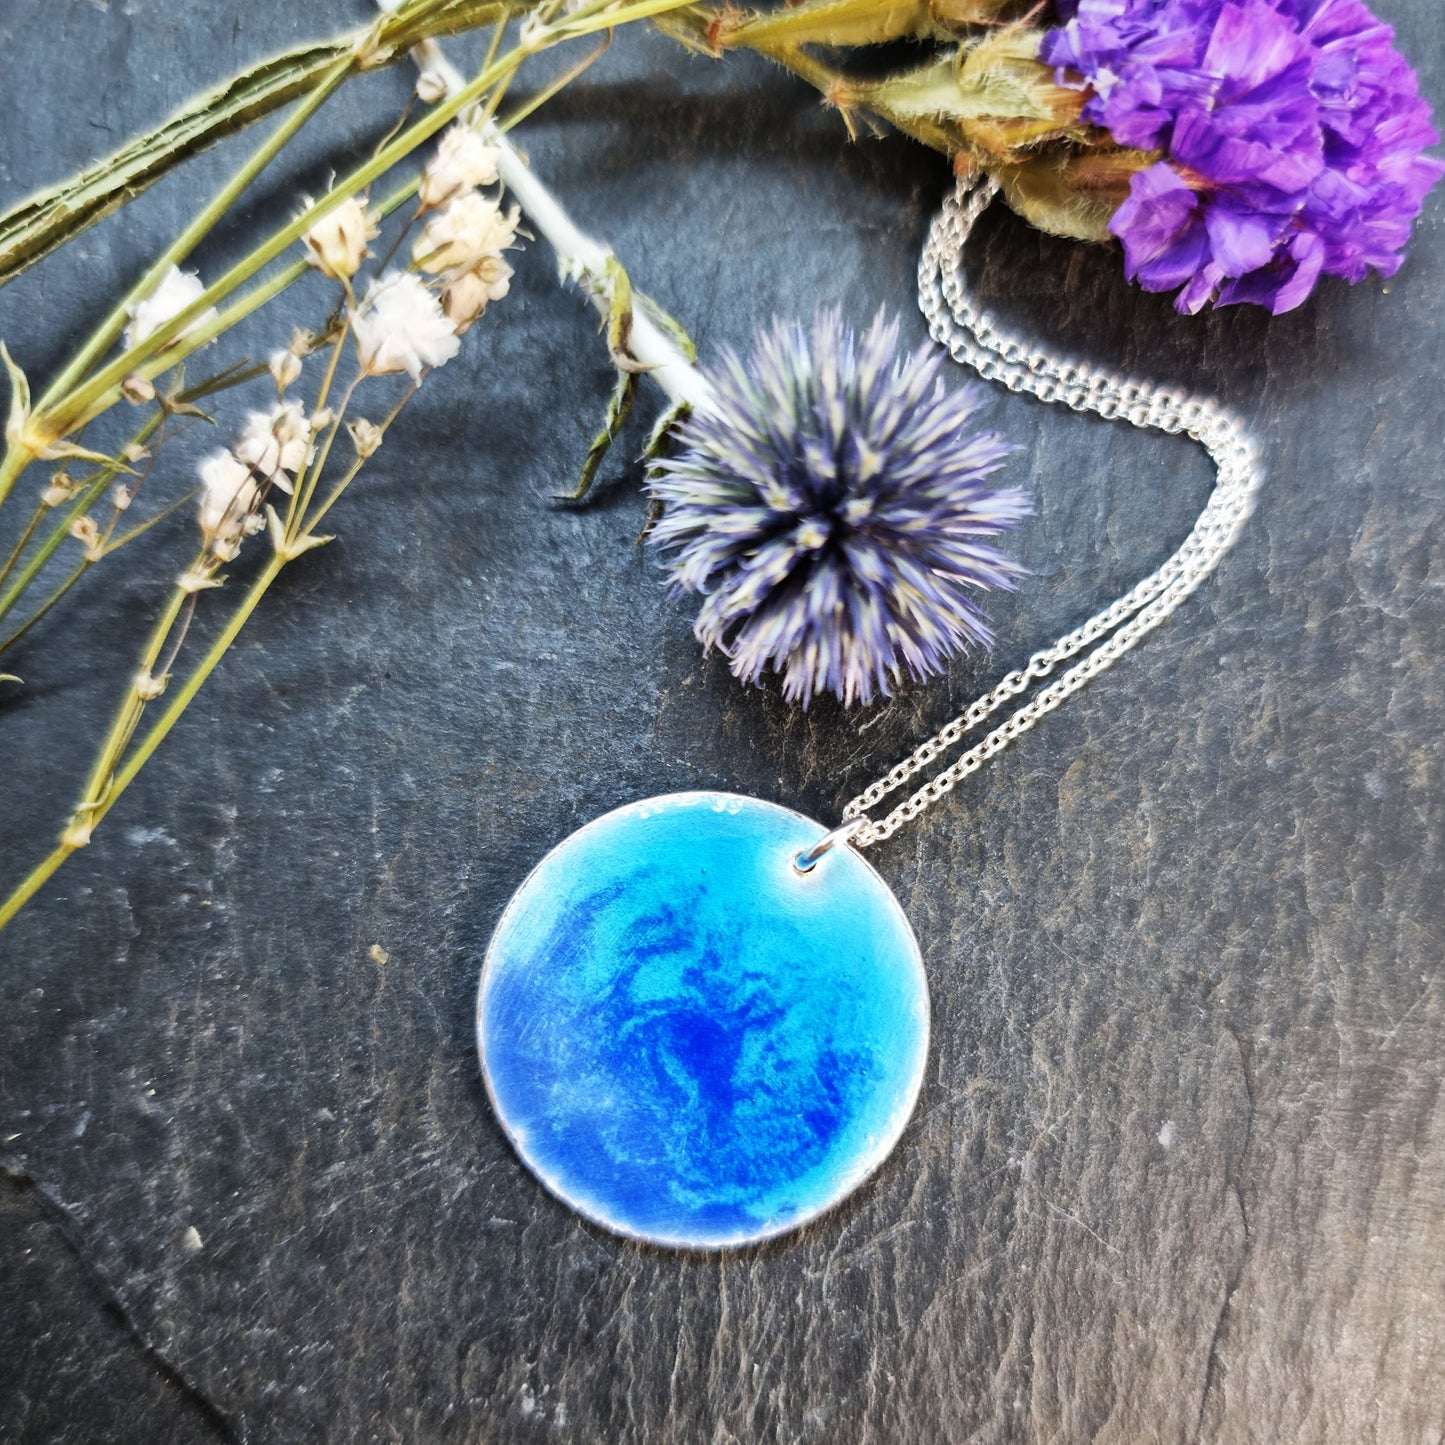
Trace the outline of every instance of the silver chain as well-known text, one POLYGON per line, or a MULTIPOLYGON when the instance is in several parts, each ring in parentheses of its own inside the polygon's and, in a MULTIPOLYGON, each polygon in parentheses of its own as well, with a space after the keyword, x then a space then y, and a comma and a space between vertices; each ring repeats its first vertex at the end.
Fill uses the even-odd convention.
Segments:
POLYGON ((849 842, 860 848, 885 840, 1031 728, 1165 621, 1216 567, 1247 521, 1263 478, 1256 445, 1239 420, 1217 404, 1036 350, 1000 331, 967 291, 962 252, 973 228, 998 191, 992 180, 961 180, 933 222, 919 264, 919 302, 932 335, 959 362, 1014 391, 1169 434, 1184 433, 1204 446, 1218 469, 1214 491, 1182 546, 1167 562, 1131 590, 1008 675, 907 758, 849 802, 843 812, 849 842), (991 714, 1082 653, 1083 657, 884 817, 874 820, 866 812, 925 769, 991 714))

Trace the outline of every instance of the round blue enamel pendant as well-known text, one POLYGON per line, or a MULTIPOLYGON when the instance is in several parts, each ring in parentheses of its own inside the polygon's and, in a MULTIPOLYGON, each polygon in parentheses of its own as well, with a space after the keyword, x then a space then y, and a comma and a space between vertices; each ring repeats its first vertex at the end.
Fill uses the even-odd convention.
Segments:
POLYGON ((512 898, 493 936, 481 975, 476 1025, 483 1072, 498 1117, 521 1158, 553 1194, 609 1231, 664 1245, 700 1249, 742 1245, 798 1227, 854 1191, 893 1149, 912 1111, 926 1064, 929 1000, 919 950, 904 914, 885 883, 853 848, 834 846, 804 873, 794 861, 829 832, 822 825, 784 808, 744 797, 698 792, 662 796, 615 810, 578 831, 545 857, 512 898))

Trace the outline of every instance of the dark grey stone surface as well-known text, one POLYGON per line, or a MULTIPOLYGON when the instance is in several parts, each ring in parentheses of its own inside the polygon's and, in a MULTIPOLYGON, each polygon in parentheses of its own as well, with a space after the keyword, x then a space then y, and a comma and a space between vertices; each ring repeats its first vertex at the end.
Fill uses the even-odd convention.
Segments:
MULTIPOLYGON (((1258 516, 1215 580, 1137 654, 875 857, 916 923, 934 986, 936 1040, 920 1110, 892 1161, 856 1199, 791 1240, 733 1255, 695 1259, 630 1247, 576 1221, 521 1170, 487 1110, 470 1042, 473 981, 489 928, 532 860, 573 827, 619 802, 668 788, 727 786, 826 815, 997 676, 1176 546, 1208 489, 1208 466, 1192 448, 1000 396, 995 419, 1029 447, 1013 465, 1041 512, 1019 543, 1035 576, 997 611, 1001 648, 860 717, 820 705, 804 716, 704 661, 636 542, 644 508, 624 452, 598 506, 559 511, 546 498, 569 479, 610 381, 591 320, 532 250, 509 299, 426 388, 337 519, 338 540, 284 578, 174 737, 97 836, 0 942, 1 1436, 15 1440, 860 1442, 1439 1441, 1445 1424, 1445 1108, 1440 1097, 1445 571, 1440 530, 1445 233, 1438 195, 1395 282, 1329 288, 1279 321, 1244 310, 1188 321, 1124 285, 1115 256, 1040 238, 1006 215, 983 226, 974 273, 999 312, 1079 353, 1226 396, 1258 425, 1273 474, 1258 516)), ((706 347, 831 300, 862 320, 882 301, 910 313, 914 255, 947 177, 939 161, 896 141, 846 146, 836 122, 784 76, 744 59, 717 68, 635 34, 526 132, 538 165, 706 347)), ((176 0, 26 0, 0 10, 0 200, 59 175, 251 57, 362 12, 359 0, 328 16, 267 0, 210 13, 176 0)), ((0 710, 0 856, 7 883, 48 846, 175 562, 183 522, 121 555, 12 661, 27 683, 0 710)), ((232 143, 0 293, 0 335, 39 377, 238 154, 232 143)), ((384 129, 406 82, 398 73, 349 88, 253 207, 269 216, 384 129)), ((1430 0, 1379 0, 1437 98, 1445 97, 1445 49, 1430 0)), ((257 353, 285 338, 286 310, 247 330, 257 353)), ((199 256, 208 272, 239 245, 231 229, 199 256)))

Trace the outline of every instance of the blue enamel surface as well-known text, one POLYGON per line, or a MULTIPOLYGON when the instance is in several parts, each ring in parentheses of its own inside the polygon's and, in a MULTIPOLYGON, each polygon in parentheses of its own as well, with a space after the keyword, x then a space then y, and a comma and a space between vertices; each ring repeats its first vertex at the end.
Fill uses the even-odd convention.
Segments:
POLYGON ((835 847, 806 875, 794 870, 792 858, 827 832, 821 825, 772 804, 722 794, 688 792, 618 809, 575 833, 544 859, 515 895, 496 929, 483 970, 478 1005, 478 1042, 492 1103, 521 1157, 549 1189, 587 1217, 617 1232, 675 1246, 709 1248, 761 1239, 797 1226, 850 1193, 889 1154, 912 1110, 924 1068, 928 1034, 928 992, 912 929, 886 885, 852 849, 835 847))

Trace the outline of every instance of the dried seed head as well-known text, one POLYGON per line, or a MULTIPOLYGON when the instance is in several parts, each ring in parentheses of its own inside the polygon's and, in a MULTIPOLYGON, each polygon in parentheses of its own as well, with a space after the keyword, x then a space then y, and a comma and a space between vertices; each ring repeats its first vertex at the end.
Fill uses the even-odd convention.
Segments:
POLYGON ((222 561, 232 560, 237 554, 242 539, 260 530, 264 523, 259 513, 261 491, 249 468, 228 451, 218 451, 203 459, 198 468, 202 483, 198 520, 203 535, 210 543, 212 552, 222 561))
POLYGON ((128 509, 133 500, 132 492, 123 484, 117 483, 112 489, 110 494, 112 505, 117 512, 122 512, 128 509))
POLYGON ((992 480, 1011 448, 996 435, 972 426, 981 398, 971 390, 947 391, 940 375, 944 352, 931 346, 899 355, 899 323, 881 313, 861 338, 833 311, 823 311, 810 330, 776 321, 746 361, 729 352, 710 373, 717 405, 694 413, 676 429, 677 449, 656 464, 650 489, 663 510, 649 537, 666 552, 674 590, 703 596, 695 631, 701 642, 727 655, 734 675, 756 685, 769 669, 782 675, 784 697, 804 704, 827 691, 851 705, 889 694, 905 675, 920 679, 942 671, 952 654, 992 639, 977 598, 989 588, 1010 588, 1021 569, 991 543, 1030 510, 1026 497, 992 480))
POLYGON ((153 700, 161 695, 166 689, 166 678, 157 678, 147 671, 142 671, 137 674, 132 682, 136 696, 143 701, 153 700))
MULTIPOLYGON (((173 265, 150 295, 126 307, 131 320, 124 333, 123 344, 127 351, 139 344, 201 297, 206 288, 197 273, 183 272, 173 265)), ((217 314, 214 308, 207 308, 185 327, 169 345, 174 345, 184 336, 215 319, 217 314)))
POLYGON ((449 91, 445 73, 435 70, 424 70, 418 76, 415 87, 416 95, 424 104, 432 105, 444 98, 449 91))
POLYGON ((470 271, 453 280, 443 293, 442 302, 446 314, 457 326, 458 334, 464 333, 484 312, 488 303, 507 296, 513 269, 499 254, 484 256, 470 271))
POLYGON ((88 550, 94 548, 98 540, 99 533, 97 525, 93 518, 88 515, 82 515, 72 521, 69 528, 69 534, 80 542, 88 550))
POLYGON ((311 425, 299 402, 278 403, 267 412, 251 411, 234 450, 235 458, 247 467, 260 482, 272 485, 289 494, 292 490, 291 477, 307 463, 311 444, 311 425))
POLYGON ((359 308, 353 313, 352 326, 362 370, 370 376, 405 372, 419 382, 424 370, 444 364, 459 351, 455 324, 445 315, 437 298, 415 274, 392 271, 371 284, 359 308))

